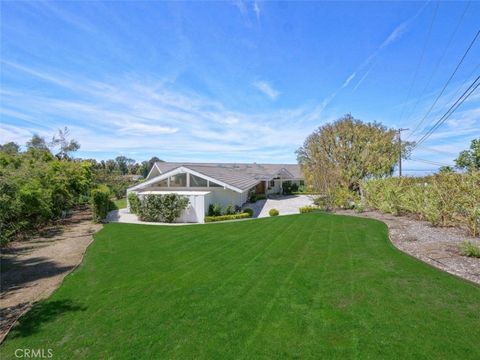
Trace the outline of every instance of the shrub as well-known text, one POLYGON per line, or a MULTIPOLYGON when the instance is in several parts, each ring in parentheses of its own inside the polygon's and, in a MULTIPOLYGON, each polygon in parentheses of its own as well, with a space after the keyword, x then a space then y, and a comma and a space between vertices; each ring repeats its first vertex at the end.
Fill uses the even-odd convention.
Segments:
POLYGON ((461 248, 462 255, 469 257, 473 257, 480 258, 480 246, 477 245, 469 241, 466 241, 462 243, 461 248))
POLYGON ((210 204, 208 208, 208 216, 220 216, 222 213, 222 209, 220 204, 214 203, 216 204, 210 204))
POLYGON ((109 211, 115 208, 114 204, 110 199, 111 195, 110 191, 107 186, 101 185, 91 191, 91 199, 93 214, 93 221, 99 222, 105 219, 109 211))
POLYGON ((243 208, 243 213, 247 213, 251 216, 249 217, 253 217, 254 212, 253 209, 249 208, 245 208, 244 210, 243 208))
POLYGON ((249 196, 249 202, 251 203, 255 203, 257 200, 257 195, 255 193, 251 193, 249 196))
POLYGON ((293 193, 298 191, 299 188, 297 184, 290 181, 284 181, 282 184, 282 188, 284 196, 285 195, 289 195, 293 193))
POLYGON ((130 208, 130 212, 134 214, 138 214, 140 206, 140 200, 136 193, 132 192, 128 194, 128 200, 130 208))
POLYGON ((344 187, 337 187, 334 193, 334 198, 333 203, 336 208, 349 209, 353 208, 355 203, 355 202, 359 200, 358 195, 354 192, 351 191, 344 187))
POLYGON ((279 215, 279 211, 276 209, 270 209, 269 212, 269 216, 277 216, 279 215))
POLYGON ((362 187, 364 191, 367 206, 384 212, 395 214, 414 214, 418 219, 426 220, 436 226, 450 226, 461 225, 467 227, 473 236, 479 235, 480 221, 480 172, 473 171, 466 173, 442 173, 420 178, 391 178, 370 180, 363 183, 362 187))
POLYGON ((186 197, 175 194, 167 194, 163 195, 146 195, 141 202, 138 213, 140 220, 145 221, 154 222, 163 221, 168 223, 172 223, 179 217, 181 213, 188 205, 189 201, 186 197))
POLYGON ((251 216, 252 215, 246 212, 242 213, 233 214, 229 215, 213 216, 206 216, 204 220, 206 223, 211 222, 223 221, 230 220, 241 219, 250 218, 251 216))
POLYGON ((363 213, 365 210, 365 205, 360 201, 355 203, 354 208, 355 212, 359 213, 363 213))
POLYGON ((301 207, 300 206, 299 211, 302 215, 302 213, 308 213, 316 211, 320 210, 318 209, 320 208, 313 206, 309 205, 307 206, 301 207))
POLYGON ((181 212, 187 208, 189 201, 187 197, 174 194, 167 194, 165 195, 161 195, 161 200, 162 208, 161 206, 160 216, 165 222, 170 223, 174 222, 181 214, 181 212))
POLYGON ((256 194, 256 201, 260 200, 264 200, 266 199, 266 195, 264 194, 256 194))
POLYGON ((235 214, 235 209, 233 205, 232 204, 228 204, 230 205, 227 205, 224 211, 224 215, 230 215, 235 214))

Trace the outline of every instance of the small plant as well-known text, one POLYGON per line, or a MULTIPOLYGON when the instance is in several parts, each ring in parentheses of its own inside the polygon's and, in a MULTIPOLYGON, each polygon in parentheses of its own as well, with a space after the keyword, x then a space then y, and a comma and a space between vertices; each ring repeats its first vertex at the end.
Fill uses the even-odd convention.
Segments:
POLYGON ((270 209, 269 212, 269 216, 274 217, 272 216, 277 216, 279 215, 279 211, 278 210, 273 208, 274 209, 270 209))
POLYGON ((311 205, 307 205, 309 206, 300 207, 299 210, 300 214, 307 213, 313 212, 319 210, 319 208, 311 205))
POLYGON ((210 204, 208 208, 208 216, 218 216, 222 215, 222 209, 220 204, 216 203, 214 204, 210 204))
POLYGON ((238 213, 229 215, 213 216, 206 216, 204 220, 206 223, 210 222, 214 222, 231 220, 244 219, 249 218, 252 216, 248 213, 244 212, 242 213, 238 213))
POLYGON ((480 246, 473 243, 469 241, 466 241, 461 244, 461 249, 462 255, 469 257, 473 257, 480 258, 480 246))
POLYGON ((132 192, 128 194, 128 200, 130 207, 130 212, 134 214, 138 214, 141 202, 137 195, 134 193, 132 192))
POLYGON ((225 208, 224 215, 230 215, 235 214, 235 209, 233 205, 231 204, 230 204, 225 208))
POLYGON ((249 208, 245 208, 243 211, 243 213, 247 213, 251 216, 249 217, 253 217, 254 212, 253 209, 249 208))

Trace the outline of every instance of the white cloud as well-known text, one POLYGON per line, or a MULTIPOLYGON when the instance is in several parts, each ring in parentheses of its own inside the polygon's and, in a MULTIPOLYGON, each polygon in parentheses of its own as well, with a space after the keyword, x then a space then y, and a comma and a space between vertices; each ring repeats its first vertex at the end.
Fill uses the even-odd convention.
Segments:
POLYGON ((260 17, 261 11, 259 5, 257 1, 254 1, 252 7, 253 5, 253 10, 256 16, 257 20, 258 23, 260 21, 260 17))
POLYGON ((253 86, 254 86, 260 91, 269 97, 273 100, 274 100, 279 96, 280 92, 275 89, 274 89, 272 85, 265 81, 258 80, 253 82, 253 86))

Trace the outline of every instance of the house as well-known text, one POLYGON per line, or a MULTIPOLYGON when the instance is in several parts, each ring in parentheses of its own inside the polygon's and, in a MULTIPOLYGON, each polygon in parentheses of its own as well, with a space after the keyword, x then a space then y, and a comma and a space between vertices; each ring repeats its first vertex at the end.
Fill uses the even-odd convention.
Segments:
POLYGON ((252 193, 265 195, 282 193, 283 183, 287 181, 299 185, 303 185, 303 178, 299 165, 291 164, 223 163, 197 163, 157 162, 152 168, 145 181, 128 189, 126 193, 135 192, 141 197, 150 194, 162 194, 175 193, 189 198, 189 206, 182 214, 178 222, 194 222, 203 223, 210 204, 241 206, 246 203, 252 193))

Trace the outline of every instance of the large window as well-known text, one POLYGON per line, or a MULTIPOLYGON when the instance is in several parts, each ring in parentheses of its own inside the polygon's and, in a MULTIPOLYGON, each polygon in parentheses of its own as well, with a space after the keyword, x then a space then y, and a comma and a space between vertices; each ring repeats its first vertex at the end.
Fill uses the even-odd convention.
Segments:
POLYGON ((168 179, 164 179, 160 181, 153 186, 162 187, 167 187, 168 185, 168 179))
POLYGON ((209 183, 209 187, 222 187, 222 186, 218 184, 211 181, 209 183))
POLYGON ((170 177, 170 187, 186 187, 187 185, 186 177, 187 175, 186 173, 182 173, 180 174, 174 175, 170 177))
POLYGON ((195 175, 190 174, 190 187, 207 187, 207 180, 202 178, 195 175))

